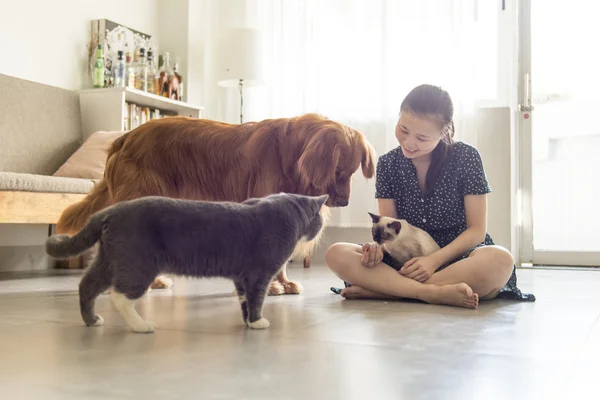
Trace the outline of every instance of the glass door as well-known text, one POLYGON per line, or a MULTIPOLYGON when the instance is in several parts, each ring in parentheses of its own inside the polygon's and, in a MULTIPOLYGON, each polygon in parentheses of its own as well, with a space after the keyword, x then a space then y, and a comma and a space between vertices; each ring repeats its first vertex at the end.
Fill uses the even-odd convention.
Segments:
POLYGON ((541 265, 600 266, 600 61, 598 40, 600 36, 600 2, 585 0, 521 0, 519 14, 519 70, 520 75, 518 125, 520 142, 520 184, 522 204, 521 225, 521 261, 541 265))

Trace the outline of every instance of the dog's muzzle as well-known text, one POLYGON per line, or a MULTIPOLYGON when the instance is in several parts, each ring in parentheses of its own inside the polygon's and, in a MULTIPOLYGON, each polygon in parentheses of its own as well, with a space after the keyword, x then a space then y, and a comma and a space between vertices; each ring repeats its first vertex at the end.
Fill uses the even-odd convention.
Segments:
POLYGON ((344 207, 348 206, 349 202, 348 200, 337 200, 336 202, 336 206, 339 207, 344 207))

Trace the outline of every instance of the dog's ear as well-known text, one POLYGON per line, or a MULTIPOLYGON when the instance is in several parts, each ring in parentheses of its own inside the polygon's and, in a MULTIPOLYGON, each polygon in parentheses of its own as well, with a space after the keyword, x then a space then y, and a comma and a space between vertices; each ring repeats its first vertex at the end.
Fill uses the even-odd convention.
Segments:
POLYGON ((377 223, 379 222, 381 217, 378 215, 374 214, 370 212, 367 213, 371 216, 372 220, 373 223, 377 223))
POLYGON ((396 233, 396 234, 400 234, 399 233, 401 229, 401 225, 400 221, 394 221, 390 223, 389 222, 388 227, 394 229, 396 233))
POLYGON ((303 186, 307 187, 311 185, 320 189, 325 189, 330 183, 335 181, 335 176, 341 153, 341 149, 336 139, 336 134, 324 132, 323 134, 315 134, 304 148, 297 165, 303 186))
POLYGON ((357 132, 359 139, 360 144, 362 148, 362 156, 361 161, 362 171, 365 178, 372 178, 375 174, 375 170, 376 154, 374 149, 372 145, 366 139, 362 133, 357 132))

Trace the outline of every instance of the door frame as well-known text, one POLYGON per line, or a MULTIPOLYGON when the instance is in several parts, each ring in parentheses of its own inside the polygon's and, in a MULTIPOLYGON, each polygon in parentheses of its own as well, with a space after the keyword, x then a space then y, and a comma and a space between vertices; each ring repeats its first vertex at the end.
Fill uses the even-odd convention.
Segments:
POLYGON ((534 249, 533 232, 532 173, 532 122, 535 118, 535 110, 532 104, 531 45, 531 0, 518 0, 518 78, 517 133, 517 164, 519 180, 517 197, 518 205, 519 243, 519 263, 524 264, 570 266, 587 266, 600 267, 600 252, 584 252, 545 250, 534 249))

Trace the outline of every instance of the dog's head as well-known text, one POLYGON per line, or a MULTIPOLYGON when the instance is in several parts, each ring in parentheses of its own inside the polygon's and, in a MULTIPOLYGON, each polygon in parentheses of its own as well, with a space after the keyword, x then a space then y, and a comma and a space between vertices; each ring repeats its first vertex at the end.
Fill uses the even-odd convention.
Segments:
POLYGON ((348 205, 351 189, 351 177, 361 166, 363 175, 367 178, 373 178, 375 171, 375 152, 371 145, 360 132, 344 125, 317 115, 309 114, 302 117, 298 122, 301 128, 296 130, 297 134, 304 136, 297 139, 298 146, 301 146, 296 165, 296 171, 300 179, 303 191, 307 194, 315 195, 328 194, 329 196, 326 205, 332 207, 344 207, 348 205))

